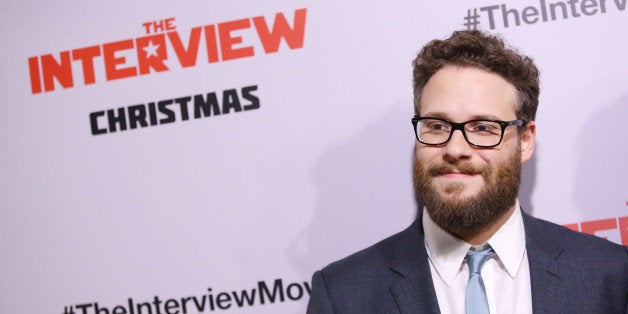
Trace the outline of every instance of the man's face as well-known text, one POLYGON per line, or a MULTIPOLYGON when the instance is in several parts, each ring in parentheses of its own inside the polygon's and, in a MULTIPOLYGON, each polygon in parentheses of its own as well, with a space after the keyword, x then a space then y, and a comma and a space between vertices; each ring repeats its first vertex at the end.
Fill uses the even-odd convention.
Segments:
MULTIPOLYGON (((521 163, 529 159, 533 153, 535 132, 533 123, 529 123, 519 138, 516 125, 506 128, 501 144, 493 148, 478 148, 468 145, 461 131, 455 131, 448 143, 438 146, 430 146, 417 142, 414 154, 414 182, 417 195, 422 204, 426 207, 431 218, 442 228, 451 232, 482 230, 494 223, 513 207, 518 191, 521 173, 521 163)), ((453 122, 463 122, 475 119, 484 119, 510 121, 516 119, 516 110, 517 93, 515 87, 500 76, 477 68, 448 65, 434 74, 424 88, 421 97, 421 116, 441 118, 453 122)))

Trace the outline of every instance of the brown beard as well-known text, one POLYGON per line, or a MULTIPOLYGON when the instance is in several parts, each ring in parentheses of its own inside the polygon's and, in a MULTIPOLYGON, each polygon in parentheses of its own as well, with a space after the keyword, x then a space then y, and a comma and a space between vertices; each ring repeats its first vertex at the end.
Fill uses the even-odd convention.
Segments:
POLYGON ((413 165, 413 175, 415 192, 419 203, 426 208, 432 220, 443 229, 455 234, 467 231, 480 231, 496 222, 502 216, 515 204, 521 179, 521 149, 519 148, 503 163, 492 168, 487 165, 476 167, 467 162, 445 162, 435 165, 424 165, 418 162, 415 154, 413 165), (460 198, 455 195, 463 191, 465 187, 464 183, 458 182, 450 183, 444 187, 444 191, 449 197, 444 199, 433 184, 433 178, 452 169, 457 169, 464 174, 481 174, 486 184, 476 195, 464 198, 460 198), (495 170, 497 175, 492 177, 495 170))

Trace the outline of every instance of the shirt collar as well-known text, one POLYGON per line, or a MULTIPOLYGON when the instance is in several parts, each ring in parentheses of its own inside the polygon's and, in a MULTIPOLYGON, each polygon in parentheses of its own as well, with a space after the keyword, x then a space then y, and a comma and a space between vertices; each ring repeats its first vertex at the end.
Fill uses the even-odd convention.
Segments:
POLYGON ((516 277, 525 253, 525 232, 522 215, 520 209, 518 199, 515 205, 515 210, 511 216, 506 222, 487 242, 494 250, 509 274, 512 278, 516 277))
MULTIPOLYGON (((449 233, 434 223, 424 208, 422 215, 423 226, 425 234, 425 243, 428 255, 436 271, 449 287, 452 284, 455 278, 460 272, 465 257, 471 245, 449 233)), ((517 199, 515 206, 515 210, 509 218, 487 242, 493 249, 506 270, 511 277, 515 278, 517 274, 525 252, 525 234, 522 216, 519 207, 519 203, 517 199)))

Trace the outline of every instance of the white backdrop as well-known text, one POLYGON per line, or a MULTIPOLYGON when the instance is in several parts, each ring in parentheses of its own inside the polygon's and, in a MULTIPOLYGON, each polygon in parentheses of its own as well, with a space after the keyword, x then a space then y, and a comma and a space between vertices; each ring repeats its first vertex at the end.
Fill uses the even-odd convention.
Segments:
POLYGON ((534 58, 542 72, 536 156, 524 167, 524 183, 519 200, 532 215, 628 245, 628 143, 624 121, 628 116, 628 48, 626 0, 540 1, 396 1, 275 1, 99 2, 12 0, 0 2, 0 61, 1 129, 0 250, 0 313, 158 313, 202 313, 226 311, 236 313, 304 313, 311 274, 323 266, 405 228, 417 214, 411 185, 412 117, 411 62, 420 47, 433 38, 445 38, 454 30, 475 26, 502 34, 509 43, 534 58), (127 115, 127 130, 93 135, 89 115, 96 113, 99 129, 109 129, 107 110, 145 110, 149 126, 132 129, 127 115), (276 53, 266 53, 259 33, 262 19, 271 29, 278 13, 285 17, 294 45, 282 38, 276 53), (196 64, 183 68, 168 33, 177 32, 186 51, 195 27, 201 27, 196 64), (194 118, 194 95, 214 93, 223 114, 194 118), (107 81, 107 75, 128 68, 137 72, 141 62, 154 66, 145 73, 107 81), (174 115, 174 123, 150 123, 150 105, 166 100, 155 120, 166 119, 169 111, 174 115), (190 95, 189 119, 184 121, 179 104, 166 102, 190 95), (154 35, 165 39, 160 48, 141 46, 139 38, 154 35), (143 23, 173 19, 169 28, 147 30, 143 23), (94 58, 80 59, 75 49, 97 46, 94 58), (94 68, 93 84, 85 84, 86 69, 81 60, 90 60, 94 68), (29 57, 39 66, 39 79, 29 71, 29 57), (56 79, 46 92, 44 77, 56 79), (222 60, 239 52, 250 56, 222 60), (103 44, 119 42, 113 52, 103 44), (169 70, 155 71, 162 62, 169 70))

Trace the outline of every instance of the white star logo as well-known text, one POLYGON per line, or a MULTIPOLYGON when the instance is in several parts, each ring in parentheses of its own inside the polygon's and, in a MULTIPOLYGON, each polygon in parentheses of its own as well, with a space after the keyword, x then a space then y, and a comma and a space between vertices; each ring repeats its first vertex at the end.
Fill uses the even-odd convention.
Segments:
POLYGON ((160 45, 156 45, 151 41, 149 41, 149 45, 143 48, 147 55, 147 58, 153 56, 157 57, 158 56, 157 49, 158 49, 160 45))

